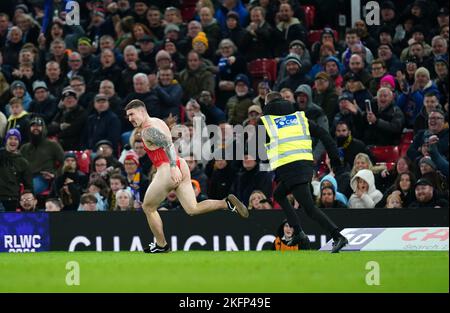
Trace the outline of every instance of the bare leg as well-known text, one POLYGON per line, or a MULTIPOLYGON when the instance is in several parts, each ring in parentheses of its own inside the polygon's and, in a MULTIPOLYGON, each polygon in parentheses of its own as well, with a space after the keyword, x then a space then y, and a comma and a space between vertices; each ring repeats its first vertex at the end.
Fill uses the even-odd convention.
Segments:
POLYGON ((187 214, 191 216, 196 215, 202 214, 214 211, 228 208, 227 203, 223 200, 206 200, 199 203, 197 202, 194 191, 192 185, 190 172, 185 160, 180 158, 180 169, 183 175, 183 179, 179 186, 175 189, 177 197, 187 214))
POLYGON ((165 180, 162 173, 157 172, 152 182, 148 188, 145 195, 142 207, 146 215, 149 226, 152 232, 155 237, 157 245, 163 247, 167 244, 164 234, 163 227, 163 223, 157 209, 160 204, 165 198, 169 192, 170 188, 167 184, 167 176, 165 180))
POLYGON ((205 200, 199 203, 197 202, 193 188, 191 182, 183 180, 180 184, 176 190, 177 197, 187 214, 191 216, 196 215, 202 214, 214 211, 228 208, 227 203, 223 200, 205 200))

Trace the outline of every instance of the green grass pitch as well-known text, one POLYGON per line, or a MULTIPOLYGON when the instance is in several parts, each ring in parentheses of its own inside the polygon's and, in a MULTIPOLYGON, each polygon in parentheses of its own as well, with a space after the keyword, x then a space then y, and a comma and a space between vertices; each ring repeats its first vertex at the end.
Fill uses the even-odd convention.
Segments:
POLYGON ((165 254, 150 255, 139 252, 57 252, 17 254, 0 253, 0 292, 199 292, 285 292, 289 293, 308 292, 449 292, 449 252, 344 252, 337 254, 316 251, 286 252, 265 251, 237 252, 188 251, 165 254), (70 270, 65 270, 68 261, 78 261, 80 273, 80 286, 70 286, 66 285, 66 277, 70 270), (380 284, 370 286, 366 284, 366 276, 370 270, 365 267, 368 261, 375 261, 379 264, 380 284))

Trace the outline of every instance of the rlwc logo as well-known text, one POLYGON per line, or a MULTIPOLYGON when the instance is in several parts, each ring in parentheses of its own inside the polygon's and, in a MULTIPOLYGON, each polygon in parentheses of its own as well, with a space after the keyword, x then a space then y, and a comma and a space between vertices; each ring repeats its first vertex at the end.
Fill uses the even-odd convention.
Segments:
POLYGON ((10 252, 34 252, 41 247, 41 235, 4 235, 3 240, 4 238, 4 247, 10 252))

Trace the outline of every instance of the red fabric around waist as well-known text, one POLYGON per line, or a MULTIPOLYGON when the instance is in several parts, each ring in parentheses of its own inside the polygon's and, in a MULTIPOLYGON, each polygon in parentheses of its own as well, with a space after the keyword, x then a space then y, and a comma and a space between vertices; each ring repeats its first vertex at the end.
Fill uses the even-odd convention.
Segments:
MULTIPOLYGON (((147 153, 152 163, 155 167, 158 167, 166 163, 170 163, 169 159, 164 149, 163 148, 159 148, 155 150, 149 150, 144 143, 144 149, 147 153)), ((178 157, 177 158, 176 163, 179 168, 180 168, 180 161, 178 157)))

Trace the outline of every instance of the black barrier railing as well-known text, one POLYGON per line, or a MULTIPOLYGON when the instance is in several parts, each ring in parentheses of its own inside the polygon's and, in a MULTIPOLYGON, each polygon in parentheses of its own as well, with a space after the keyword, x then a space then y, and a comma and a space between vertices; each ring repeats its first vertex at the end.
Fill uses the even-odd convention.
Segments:
MULTIPOLYGON (((39 250, 66 251, 137 251, 153 240, 143 212, 62 212, 58 213, 0 213, 0 236, 5 246, 0 247, 0 251, 14 250, 19 251, 39 250)), ((283 211, 253 211, 248 219, 242 219, 235 215, 227 212, 218 212, 192 217, 182 212, 161 212, 167 239, 173 250, 263 250, 271 248, 277 229, 285 217, 283 211)), ((360 209, 356 210, 340 209, 330 209, 326 211, 329 216, 340 228, 395 227, 448 227, 449 209, 360 209)), ((313 248, 317 249, 324 245, 329 238, 319 226, 300 211, 299 213, 303 228, 310 237, 313 248)))

